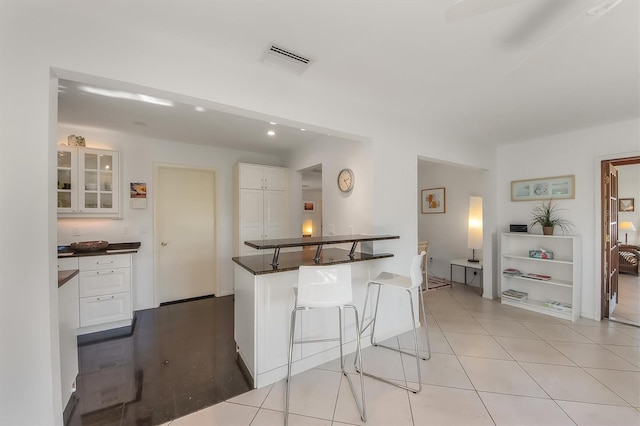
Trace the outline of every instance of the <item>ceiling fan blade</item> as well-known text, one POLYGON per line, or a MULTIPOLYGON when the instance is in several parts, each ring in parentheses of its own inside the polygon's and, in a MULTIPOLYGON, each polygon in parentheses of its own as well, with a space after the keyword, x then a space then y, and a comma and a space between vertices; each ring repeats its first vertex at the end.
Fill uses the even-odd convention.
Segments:
POLYGON ((520 1, 521 0, 457 0, 454 4, 448 8, 445 15, 445 19, 449 22, 454 22, 463 19, 495 10, 504 7, 509 6, 520 1))

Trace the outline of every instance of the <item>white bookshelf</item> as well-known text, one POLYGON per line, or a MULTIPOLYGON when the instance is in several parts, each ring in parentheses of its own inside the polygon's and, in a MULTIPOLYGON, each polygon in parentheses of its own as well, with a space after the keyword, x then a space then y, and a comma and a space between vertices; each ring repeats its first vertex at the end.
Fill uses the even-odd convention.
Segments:
POLYGON ((552 236, 524 233, 503 233, 501 237, 501 254, 500 285, 501 293, 506 290, 511 289, 527 293, 528 297, 521 301, 501 297, 501 303, 520 308, 574 321, 580 317, 581 286, 581 241, 579 236, 552 236), (518 276, 505 275, 502 271, 509 268, 518 269, 523 274, 532 273, 550 276, 550 280, 541 280, 518 276), (529 258, 529 250, 542 249, 553 252, 553 259, 529 258), (559 310, 545 306, 548 301, 553 301, 571 305, 571 310, 559 310))

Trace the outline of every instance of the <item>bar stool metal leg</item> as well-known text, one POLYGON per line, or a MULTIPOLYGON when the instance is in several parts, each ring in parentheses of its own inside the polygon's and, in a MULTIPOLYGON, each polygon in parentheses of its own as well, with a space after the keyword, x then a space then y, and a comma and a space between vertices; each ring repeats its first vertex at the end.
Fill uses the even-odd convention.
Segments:
MULTIPOLYGON (((339 344, 341 373, 345 376, 350 387, 362 421, 366 422, 365 390, 364 385, 364 374, 361 370, 357 372, 360 374, 361 402, 358 400, 356 391, 351 379, 345 369, 345 360, 343 346, 344 341, 343 330, 343 308, 349 308, 354 310, 355 319, 356 341, 356 354, 355 358, 362 366, 361 343, 361 333, 359 333, 360 325, 357 308, 353 305, 338 306, 339 326, 339 339, 319 339, 306 341, 306 343, 325 341, 332 341, 339 340, 339 344)), ((285 401, 284 426, 288 426, 291 374, 294 343, 305 343, 305 341, 295 341, 294 336, 297 310, 307 310, 307 308, 301 307, 296 307, 291 314, 291 322, 289 343, 288 364, 285 392, 285 401)))
POLYGON ((413 296, 410 289, 406 290, 409 296, 414 344, 414 352, 411 352, 381 344, 375 341, 375 330, 381 290, 383 285, 376 282, 369 282, 367 288, 367 292, 365 296, 365 304, 363 310, 363 321, 366 314, 367 304, 370 290, 372 285, 377 285, 378 289, 376 297, 374 312, 372 319, 360 329, 360 334, 364 333, 368 327, 372 328, 370 337, 371 345, 381 347, 415 357, 418 377, 418 387, 417 389, 395 383, 375 375, 364 372, 362 366, 357 364, 357 359, 354 360, 354 366, 358 372, 362 372, 364 375, 406 390, 416 393, 420 392, 422 388, 421 375, 420 360, 429 360, 431 357, 430 345, 428 335, 426 317, 426 311, 423 298, 419 288, 418 293, 420 298, 419 311, 422 307, 422 315, 427 341, 428 357, 420 355, 419 350, 416 324, 415 321, 415 313, 413 305, 413 296))

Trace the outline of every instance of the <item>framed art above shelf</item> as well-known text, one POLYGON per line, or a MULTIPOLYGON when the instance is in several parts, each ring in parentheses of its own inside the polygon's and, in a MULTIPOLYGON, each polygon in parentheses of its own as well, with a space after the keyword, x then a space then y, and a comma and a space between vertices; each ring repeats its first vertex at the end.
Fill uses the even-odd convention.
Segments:
POLYGON ((566 176, 560 176, 532 179, 511 181, 511 201, 527 201, 553 199, 575 199, 575 175, 568 175, 566 176))

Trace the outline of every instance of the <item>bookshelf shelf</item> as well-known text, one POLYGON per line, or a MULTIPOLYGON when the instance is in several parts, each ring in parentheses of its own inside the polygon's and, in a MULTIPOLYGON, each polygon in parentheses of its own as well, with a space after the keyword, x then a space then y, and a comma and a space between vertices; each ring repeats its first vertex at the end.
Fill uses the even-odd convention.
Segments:
POLYGON ((516 275, 503 273, 500 277, 500 283, 501 293, 508 290, 513 290, 528 294, 524 300, 516 300, 512 298, 501 297, 501 303, 508 305, 574 321, 578 319, 580 315, 581 271, 581 241, 579 236, 548 236, 535 234, 515 233, 502 233, 501 238, 501 270, 514 269, 520 271, 523 275, 516 275), (554 252, 554 259, 541 259, 528 257, 529 250, 541 249, 554 252), (559 309, 548 306, 551 301, 569 305, 570 308, 559 309), (529 278, 524 275, 530 273, 547 277, 540 279, 529 278))

